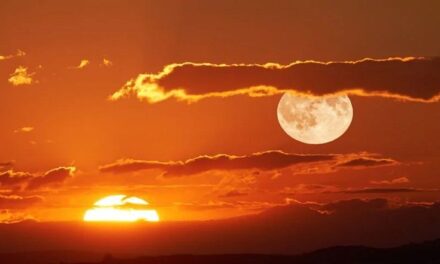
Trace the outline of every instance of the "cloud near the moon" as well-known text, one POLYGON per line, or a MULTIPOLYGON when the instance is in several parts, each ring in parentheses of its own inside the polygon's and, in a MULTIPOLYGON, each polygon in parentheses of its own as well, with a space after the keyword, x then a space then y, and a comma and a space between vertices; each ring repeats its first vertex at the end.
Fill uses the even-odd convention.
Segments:
POLYGON ((245 169, 274 170, 288 167, 295 164, 334 160, 335 156, 325 154, 313 155, 293 154, 280 151, 266 151, 243 156, 237 156, 224 154, 220 154, 211 156, 205 155, 182 161, 170 161, 166 162, 126 159, 117 161, 117 162, 100 167, 101 172, 110 172, 117 173, 130 172, 149 169, 155 169, 164 170, 164 177, 176 177, 197 174, 205 171, 214 170, 241 170, 245 169))
POLYGON ((380 166, 396 165, 398 162, 392 159, 386 158, 366 157, 359 157, 357 158, 345 161, 337 165, 340 167, 365 167, 380 166))
POLYGON ((325 63, 313 61, 294 62, 287 65, 274 63, 262 64, 227 64, 193 63, 170 64, 164 67, 162 71, 156 74, 147 73, 139 75, 125 84, 122 88, 111 95, 109 99, 114 100, 133 94, 142 100, 152 103, 160 102, 171 98, 191 102, 210 97, 225 97, 237 95, 260 96, 269 96, 284 93, 288 91, 316 95, 324 95, 340 93, 345 93, 366 96, 376 96, 422 102, 429 102, 440 101, 440 58, 421 58, 409 57, 407 58, 367 59, 356 61, 330 62, 325 63))
MULTIPOLYGON (((240 156, 221 154, 211 156, 205 155, 182 161, 169 161, 165 162, 157 161, 122 159, 110 164, 99 167, 101 172, 122 173, 126 173, 154 169, 163 171, 163 177, 177 177, 195 175, 203 172, 216 170, 220 171, 243 170, 251 170, 270 171, 282 169, 301 164, 323 163, 331 170, 335 170, 341 167, 340 164, 344 164, 352 160, 358 159, 362 157, 368 158, 372 162, 377 159, 377 166, 383 166, 382 158, 375 157, 375 155, 368 153, 336 154, 302 154, 288 153, 281 151, 274 150, 272 151, 259 152, 248 155, 240 156)), ((358 166, 354 165, 351 167, 365 167, 361 165, 358 166)), ((394 162, 395 165, 397 162, 391 159, 386 159, 394 162)), ((369 167, 375 166, 371 163, 369 167)))

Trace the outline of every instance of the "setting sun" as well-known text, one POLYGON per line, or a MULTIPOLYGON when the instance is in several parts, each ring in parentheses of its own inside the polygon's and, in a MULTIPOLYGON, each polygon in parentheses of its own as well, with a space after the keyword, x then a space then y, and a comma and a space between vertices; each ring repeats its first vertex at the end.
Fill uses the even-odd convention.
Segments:
POLYGON ((148 207, 148 202, 138 197, 122 195, 112 195, 101 199, 96 202, 93 207, 85 212, 83 220, 91 222, 91 221, 122 222, 132 222, 139 221, 158 222, 160 217, 154 209, 144 209, 148 207))

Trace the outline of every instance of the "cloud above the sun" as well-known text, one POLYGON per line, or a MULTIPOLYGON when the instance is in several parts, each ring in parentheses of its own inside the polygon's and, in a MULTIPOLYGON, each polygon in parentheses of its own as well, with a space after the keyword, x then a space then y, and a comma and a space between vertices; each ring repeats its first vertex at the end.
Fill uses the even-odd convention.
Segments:
POLYGON ((157 103, 172 98, 180 101, 193 102, 206 98, 217 97, 221 98, 238 95, 245 95, 253 97, 270 96, 287 92, 309 95, 328 95, 344 93, 362 96, 377 96, 402 100, 422 102, 434 102, 440 100, 440 77, 438 73, 440 69, 440 58, 405 57, 407 58, 367 59, 355 61, 329 62, 305 61, 295 62, 285 65, 275 63, 259 64, 228 64, 194 63, 189 62, 166 65, 161 72, 155 74, 149 73, 141 74, 129 81, 120 89, 110 96, 110 100, 117 100, 132 95, 149 103, 157 103))

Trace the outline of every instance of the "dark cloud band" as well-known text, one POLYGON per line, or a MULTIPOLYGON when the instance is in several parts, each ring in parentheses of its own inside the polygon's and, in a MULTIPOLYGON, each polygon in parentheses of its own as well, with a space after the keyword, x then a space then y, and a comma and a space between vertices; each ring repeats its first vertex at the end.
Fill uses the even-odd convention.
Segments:
POLYGON ((173 64, 164 67, 163 71, 156 74, 141 74, 136 78, 128 82, 118 91, 111 95, 110 99, 115 100, 133 94, 140 99, 153 103, 159 102, 171 98, 187 101, 195 101, 209 97, 226 97, 241 94, 251 96, 268 96, 283 93, 287 91, 313 95, 326 95, 340 93, 345 93, 366 96, 378 96, 422 102, 432 102, 440 100, 440 58, 417 58, 411 57, 409 58, 367 59, 356 61, 334 62, 325 63, 312 61, 296 62, 286 65, 271 63, 262 65, 254 64, 228 64, 191 63, 173 64))
POLYGON ((270 171, 282 169, 301 164, 323 162, 332 170, 344 167, 343 165, 353 160, 363 159, 368 159, 368 164, 361 163, 351 164, 351 167, 373 167, 399 164, 395 160, 389 159, 377 158, 368 153, 342 154, 303 154, 287 153, 276 149, 271 151, 259 152, 247 155, 239 156, 221 154, 210 156, 206 155, 197 157, 183 161, 171 161, 167 162, 126 159, 119 160, 113 163, 102 166, 99 168, 101 172, 120 173, 124 173, 155 169, 163 172, 163 176, 168 177, 177 177, 195 175, 207 171, 219 170, 220 171, 243 170, 251 170, 270 171), (382 160, 387 160, 386 164, 382 160))

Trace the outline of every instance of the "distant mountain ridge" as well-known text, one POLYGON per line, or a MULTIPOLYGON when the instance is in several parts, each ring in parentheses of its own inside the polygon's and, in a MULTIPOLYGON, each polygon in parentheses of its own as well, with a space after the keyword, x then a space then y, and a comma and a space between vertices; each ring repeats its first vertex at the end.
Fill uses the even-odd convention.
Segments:
POLYGON ((110 255, 106 255, 103 259, 98 253, 76 252, 71 251, 16 253, 0 254, 0 263, 15 264, 123 264, 184 264, 188 263, 195 264, 261 264, 265 263, 282 264, 379 264, 391 263, 396 264, 425 264, 440 263, 440 239, 420 243, 416 243, 390 248, 377 248, 361 246, 339 246, 326 248, 303 254, 295 255, 236 254, 214 255, 180 255, 158 256, 147 256, 132 258, 115 258, 110 255), (81 259, 89 259, 88 262, 77 261, 81 259))

